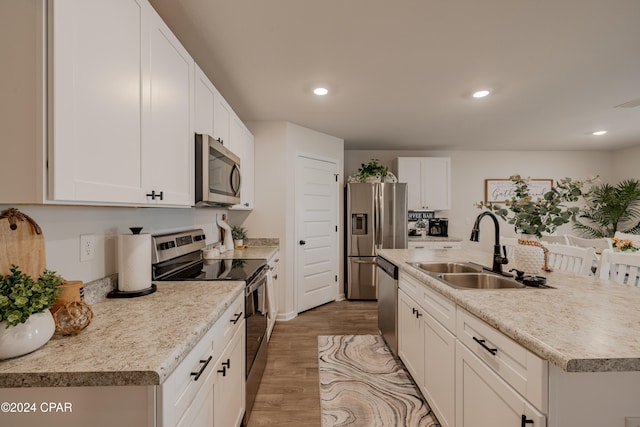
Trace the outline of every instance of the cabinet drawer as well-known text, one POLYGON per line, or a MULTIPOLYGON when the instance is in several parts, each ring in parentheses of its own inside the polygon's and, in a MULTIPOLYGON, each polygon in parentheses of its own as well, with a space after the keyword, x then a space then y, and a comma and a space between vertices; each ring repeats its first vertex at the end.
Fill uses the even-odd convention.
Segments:
POLYGON ((548 362, 538 357, 514 341, 458 306, 457 311, 457 338, 505 381, 541 411, 546 414, 548 399, 548 362))
POLYGON ((459 249, 462 247, 461 242, 457 241, 408 241, 408 248, 422 249, 426 248, 431 249, 459 249))
POLYGON ((214 364, 220 356, 238 328, 244 327, 244 295, 240 294, 212 327, 187 355, 160 387, 159 397, 161 418, 164 425, 175 425, 193 401, 196 395, 201 389, 214 368, 214 364), (193 373, 200 373, 199 377, 193 373), (238 318, 235 324, 233 321, 238 318))
POLYGON ((447 329, 454 334, 456 333, 456 304, 411 276, 400 274, 400 287, 412 298, 427 312, 447 329))
POLYGON ((177 421, 187 409, 196 395, 201 389, 213 367, 215 360, 213 356, 213 341, 214 331, 213 327, 196 345, 161 386, 159 400, 161 404, 162 421, 163 425, 175 425, 177 421), (191 373, 200 373, 197 377, 191 373))
POLYGON ((244 294, 240 294, 234 301, 225 311, 215 324, 213 328, 214 333, 213 338, 213 361, 217 360, 222 353, 229 342, 240 327, 245 325, 243 321, 245 316, 244 307, 244 294))
POLYGON ((426 286, 415 279, 400 270, 399 275, 399 280, 398 285, 399 289, 403 290, 408 297, 417 302, 421 300, 421 290, 426 286))

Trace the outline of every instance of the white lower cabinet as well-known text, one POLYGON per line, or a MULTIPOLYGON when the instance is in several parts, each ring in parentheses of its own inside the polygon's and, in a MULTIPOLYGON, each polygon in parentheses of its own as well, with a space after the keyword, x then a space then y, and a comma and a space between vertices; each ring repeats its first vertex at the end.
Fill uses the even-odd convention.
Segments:
POLYGON ((504 427, 546 427, 549 400, 548 373, 548 362, 539 358, 517 343, 413 277, 401 272, 399 280, 398 305, 398 334, 399 356, 443 427, 475 427, 479 426, 504 427))
POLYGON ((398 312, 398 326, 399 356, 430 405, 443 427, 455 426, 455 336, 449 329, 455 330, 455 305, 424 286, 415 279, 401 273, 399 285, 398 312))
POLYGON ((503 427, 515 427, 519 426, 546 427, 546 417, 537 410, 493 371, 487 364, 482 361, 464 345, 458 342, 456 352, 456 426, 461 427, 475 427, 480 426, 503 427))
POLYGON ((422 388, 424 383, 424 341, 422 321, 420 318, 423 314, 417 303, 410 298, 401 288, 398 292, 398 350, 399 356, 412 377, 418 386, 422 388))
POLYGON ((158 427, 185 427, 231 427, 240 425, 245 411, 245 345, 244 296, 241 294, 159 388, 158 395, 158 427))
POLYGON ((442 427, 450 427, 455 426, 455 369, 456 337, 426 312, 423 323, 425 348, 424 355, 424 385, 422 391, 435 413, 442 427))

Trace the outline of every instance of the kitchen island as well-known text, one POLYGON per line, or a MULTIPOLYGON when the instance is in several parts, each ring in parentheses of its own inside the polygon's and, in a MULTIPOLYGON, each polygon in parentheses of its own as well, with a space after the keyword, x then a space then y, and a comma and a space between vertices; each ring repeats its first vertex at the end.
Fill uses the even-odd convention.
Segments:
MULTIPOLYGON (((469 378, 472 369, 460 362, 460 355, 469 347, 461 344, 460 332, 468 325, 460 320, 474 318, 513 341, 518 351, 524 351, 521 378, 504 380, 500 358, 487 352, 478 344, 484 365, 498 373, 492 386, 510 388, 504 382, 514 381, 523 386, 516 394, 524 395, 521 415, 537 420, 535 426, 546 425, 551 427, 580 426, 625 426, 625 417, 640 417, 640 397, 636 392, 640 377, 640 289, 592 277, 584 277, 562 272, 546 272, 547 284, 554 289, 507 289, 485 290, 457 289, 444 284, 434 276, 420 271, 409 264, 417 261, 460 262, 470 261, 490 267, 492 258, 490 253, 465 250, 383 249, 377 253, 400 267, 401 280, 414 281, 424 287, 426 292, 434 292, 455 308, 453 333, 455 360, 455 397, 449 396, 456 403, 448 402, 450 410, 446 417, 450 425, 471 426, 473 412, 465 402, 468 398, 461 386, 472 387, 462 382, 462 378, 469 378), (539 365, 537 389, 539 404, 531 411, 527 394, 533 386, 525 380, 534 361, 539 365), (526 414, 537 413, 538 418, 526 414)), ((491 341, 487 339, 481 343, 493 350, 491 341)), ((423 389, 426 395, 433 391, 423 389)))
MULTIPOLYGON (((38 403, 33 414, 0 412, 0 425, 17 425, 26 419, 26 425, 33 425, 36 415, 43 416, 48 425, 83 425, 78 420, 93 419, 89 425, 113 425, 121 414, 127 421, 124 425, 155 425, 156 411, 161 412, 162 386, 181 363, 209 335, 216 325, 231 325, 224 317, 230 315, 229 311, 242 311, 244 282, 240 281, 195 282, 155 282, 157 289, 155 293, 135 298, 107 299, 92 305, 94 316, 92 323, 77 335, 65 337, 56 335, 43 347, 30 354, 0 362, 0 402, 62 402, 72 405, 73 412, 43 413, 38 403)), ((215 356, 224 349, 215 347, 224 343, 220 341, 207 344, 215 356)), ((242 320, 237 326, 244 325, 242 320)))

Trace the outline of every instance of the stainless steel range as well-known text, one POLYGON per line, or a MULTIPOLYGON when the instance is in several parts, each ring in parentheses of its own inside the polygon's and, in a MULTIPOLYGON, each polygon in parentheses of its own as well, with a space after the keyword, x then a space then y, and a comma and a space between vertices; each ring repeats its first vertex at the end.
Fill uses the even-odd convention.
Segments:
POLYGON ((244 422, 246 426, 266 364, 267 356, 267 342, 266 337, 268 309, 266 300, 267 262, 263 259, 221 259, 213 260, 203 259, 202 250, 206 245, 203 229, 152 236, 152 279, 156 281, 213 281, 232 280, 245 281, 246 367, 246 409, 244 422))

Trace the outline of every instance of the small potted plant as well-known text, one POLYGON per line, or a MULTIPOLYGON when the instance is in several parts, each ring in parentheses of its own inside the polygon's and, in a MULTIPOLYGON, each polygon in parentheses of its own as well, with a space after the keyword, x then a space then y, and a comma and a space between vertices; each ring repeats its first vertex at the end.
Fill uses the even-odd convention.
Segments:
POLYGON ((233 226, 231 231, 233 240, 234 240, 234 245, 236 248, 241 247, 244 245, 244 241, 247 237, 247 233, 245 229, 243 227, 237 226, 233 226))
POLYGON ((4 359, 19 356, 33 351, 39 348, 49 340, 55 331, 55 322, 49 309, 53 306, 57 298, 62 278, 54 272, 47 270, 36 280, 21 272, 18 266, 12 265, 9 274, 0 279, 0 359, 4 359))

